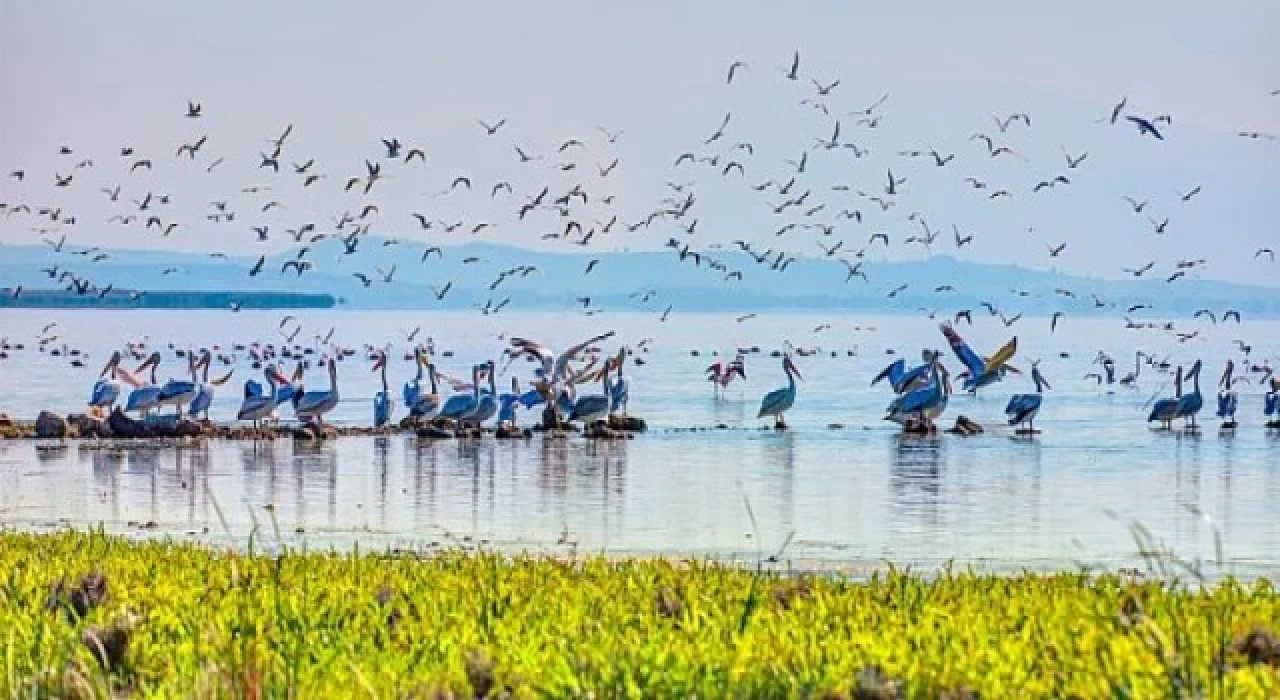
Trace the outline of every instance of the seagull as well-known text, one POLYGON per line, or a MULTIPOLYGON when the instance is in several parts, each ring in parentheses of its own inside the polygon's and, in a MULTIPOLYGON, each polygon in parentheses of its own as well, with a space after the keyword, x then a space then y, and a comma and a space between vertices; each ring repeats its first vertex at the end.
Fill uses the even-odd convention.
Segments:
POLYGON ((1260 257, 1266 254, 1271 262, 1275 262, 1275 252, 1270 248, 1260 248, 1255 254, 1255 259, 1260 257))
POLYGON ((1127 95, 1119 103, 1115 105, 1110 115, 1110 124, 1115 124, 1127 103, 1127 95))
POLYGON ((1183 202, 1187 202, 1201 191, 1202 187, 1198 185, 1185 194, 1181 195, 1181 199, 1183 202))
POLYGON ((1144 200, 1140 202, 1129 196, 1125 196, 1124 198, 1132 207, 1135 213, 1141 213, 1148 203, 1148 201, 1144 200))
POLYGON ((482 120, 477 120, 479 124, 486 132, 488 136, 494 136, 500 128, 508 121, 504 118, 494 124, 490 125, 482 120))
POLYGON ((735 74, 735 71, 739 69, 747 69, 747 64, 743 61, 739 60, 733 62, 729 67, 725 85, 731 84, 735 74))
POLYGON ((1149 134, 1160 140, 1164 140, 1163 136, 1156 128, 1152 122, 1144 118, 1130 115, 1126 115, 1126 119, 1137 126, 1140 135, 1149 134))
POLYGON ((779 69, 784 71, 785 77, 790 80, 798 80, 798 72, 800 60, 798 50, 794 52, 792 61, 789 69, 779 69))

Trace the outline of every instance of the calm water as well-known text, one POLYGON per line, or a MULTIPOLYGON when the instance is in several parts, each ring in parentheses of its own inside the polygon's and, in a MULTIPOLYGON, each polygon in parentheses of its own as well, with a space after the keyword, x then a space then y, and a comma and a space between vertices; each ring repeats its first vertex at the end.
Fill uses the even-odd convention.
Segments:
MULTIPOLYGON (((393 345, 391 379, 396 396, 412 365, 401 359, 407 333, 417 326, 454 358, 437 357, 437 366, 456 374, 501 350, 500 334, 536 336, 554 347, 611 328, 630 346, 652 337, 645 365, 632 368, 632 413, 648 420, 652 432, 624 444, 422 443, 411 437, 343 439, 319 446, 211 442, 196 448, 38 449, 32 442, 0 443, 0 523, 27 529, 103 523, 111 531, 137 532, 139 523, 156 523, 147 533, 243 540, 253 530, 314 546, 488 543, 513 549, 680 553, 731 556, 769 553, 795 532, 786 556, 825 564, 889 561, 934 565, 951 559, 1004 569, 1133 563, 1135 547, 1128 525, 1135 520, 1184 557, 1212 558, 1215 527, 1222 531, 1231 566, 1245 573, 1280 573, 1280 436, 1262 430, 1261 388, 1241 386, 1240 430, 1220 436, 1209 394, 1200 436, 1152 432, 1144 423, 1147 401, 1170 388, 1170 377, 1144 367, 1138 390, 1108 389, 1082 378, 1100 348, 1117 357, 1123 375, 1140 347, 1181 364, 1204 358, 1207 395, 1238 339, 1252 343, 1255 362, 1276 355, 1280 324, 1261 322, 1213 329, 1185 345, 1157 332, 1124 330, 1119 320, 1069 319, 1051 336, 1045 318, 1018 323, 1020 367, 1037 358, 1052 387, 1036 425, 1045 432, 1034 440, 1015 438, 1000 421, 1010 392, 1030 390, 1029 379, 1013 377, 975 397, 953 396, 944 423, 963 413, 987 426, 986 436, 903 439, 881 418, 889 390, 867 383, 888 362, 887 347, 916 360, 921 346, 946 347, 928 319, 784 316, 735 321, 733 317, 674 315, 666 324, 646 315, 315 313, 299 314, 306 342, 335 328, 332 342, 351 347, 393 345), (823 352, 796 360, 805 376, 787 434, 760 430, 755 415, 760 395, 784 382, 778 360, 761 354, 747 359, 748 380, 717 402, 701 377, 711 352, 758 344, 766 353, 786 340, 823 352), (728 429, 687 432, 722 424, 728 429)), ((279 314, 210 312, 6 312, 3 335, 28 347, 0 361, 0 410, 25 418, 42 409, 81 410, 97 370, 113 348, 144 336, 160 347, 279 340, 279 314), (35 339, 50 319, 60 324, 48 332, 92 357, 85 370, 36 351, 35 339)), ((341 406, 331 416, 337 422, 368 423, 376 378, 362 352, 340 365, 341 406)), ((976 325, 959 329, 980 353, 989 353, 1011 334, 996 320, 975 317, 976 325)), ((240 380, 253 373, 239 356, 234 381, 215 400, 213 418, 229 420, 238 405, 240 380)), ((160 377, 176 376, 183 365, 166 349, 160 377)), ((326 384, 322 371, 312 369, 313 385, 326 384)), ((529 366, 519 361, 512 370, 528 375, 529 366)))

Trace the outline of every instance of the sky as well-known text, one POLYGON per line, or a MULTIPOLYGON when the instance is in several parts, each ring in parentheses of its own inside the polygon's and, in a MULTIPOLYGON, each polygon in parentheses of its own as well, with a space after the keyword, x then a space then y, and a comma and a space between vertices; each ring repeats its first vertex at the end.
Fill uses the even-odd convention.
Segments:
POLYGON ((879 4, 840 2, 459 3, 302 1, 189 3, 0 0, 0 82, 7 94, 0 115, 0 171, 26 170, 27 180, 0 180, 0 201, 63 207, 77 222, 41 232, 23 217, 0 217, 0 243, 28 243, 59 235, 87 244, 253 253, 276 251, 294 242, 282 232, 307 220, 330 226, 336 212, 379 205, 374 232, 432 243, 453 243, 480 222, 491 224, 478 238, 537 247, 564 246, 540 237, 564 225, 554 214, 518 221, 513 211, 546 184, 558 193, 580 183, 594 196, 574 217, 601 228, 613 214, 635 222, 672 194, 665 183, 697 182, 696 234, 674 224, 600 236, 593 244, 608 250, 656 248, 673 235, 704 248, 736 239, 818 255, 818 233, 773 234, 783 219, 769 209, 782 195, 760 195, 720 174, 718 166, 735 158, 745 163, 748 183, 790 177, 786 160, 815 152, 801 184, 829 207, 815 222, 848 205, 866 213, 866 225, 840 227, 850 249, 864 246, 869 231, 889 230, 895 246, 872 256, 909 259, 933 251, 900 243, 926 223, 950 236, 951 225, 977 239, 960 256, 1113 277, 1150 259, 1208 258, 1203 277, 1274 283, 1280 275, 1254 258, 1257 247, 1280 247, 1280 141, 1240 139, 1239 130, 1280 134, 1280 48, 1271 33, 1280 25, 1280 4, 1245 0, 1218 2, 928 2, 879 4), (387 165, 388 177, 366 198, 340 187, 383 151, 379 139, 393 136, 428 153, 426 166, 387 165), (126 201, 149 191, 174 195, 162 217, 182 224, 174 235, 106 223, 126 201), (1137 115, 1171 114, 1165 142, 1098 122, 1123 95, 1137 115), (870 191, 882 186, 886 168, 908 177, 907 193, 892 211, 829 193, 832 183, 870 191), (847 139, 873 151, 863 160, 814 151, 815 139, 829 134, 837 118, 847 139), (1091 155, 1068 186, 1033 196, 1034 182, 1064 173, 1063 150, 1091 155), (295 124, 276 177, 256 165, 286 124, 295 124), (1019 159, 990 159, 969 136, 988 131, 1018 150, 1019 159), (1013 190, 1013 202, 992 202, 960 184, 967 174, 1013 190), (886 94, 882 128, 858 130, 849 114, 886 94), (304 192, 288 166, 314 157, 327 178, 304 192), (817 97, 808 79, 839 81, 822 116, 800 102, 817 97), (1034 126, 998 135, 989 114, 1031 113, 1034 126), (947 169, 898 155, 900 150, 936 150, 959 155, 947 169), (130 173, 117 151, 127 144, 156 163, 152 173, 130 173), (229 200, 241 217, 232 225, 206 221, 214 200, 229 200), (465 226, 453 233, 417 230, 410 212, 465 226), (672 167, 674 157, 685 151, 722 157, 717 166, 672 167), (210 137, 197 165, 173 157, 178 144, 210 137), (439 196, 458 174, 472 178, 476 191, 439 196), (88 157, 70 188, 53 188, 53 179, 88 157), (728 111, 734 115, 721 143, 703 144, 728 111), (799 50, 801 81, 786 81, 781 70, 799 50), (545 158, 531 165, 516 161, 516 145, 545 158), (118 182, 125 193, 113 204, 99 191, 118 182), (729 86, 725 71, 735 59, 748 63, 729 86), (200 119, 183 118, 188 99, 203 104, 200 119), (492 183, 511 182, 513 195, 489 196, 492 183), (252 225, 266 225, 274 232, 266 243, 257 242, 252 225), (588 145, 559 155, 556 148, 571 137, 588 145), (508 123, 488 138, 476 121, 508 123), (756 146, 750 159, 730 146, 745 139, 756 146), (1122 196, 1151 202, 1136 216, 1122 196), (242 194, 247 185, 270 185, 271 193, 242 194), (1067 250, 1052 259, 1045 251, 1063 241, 1067 250), (616 157, 620 165, 606 177, 597 173, 616 157), (1171 220, 1165 235, 1151 232, 1165 216, 1171 220), (609 144, 598 125, 623 134, 609 144), (210 174, 203 168, 217 156, 227 160, 210 174), (1186 203, 1180 197, 1199 184, 1204 190, 1186 203), (558 171, 571 154, 576 170, 558 171))

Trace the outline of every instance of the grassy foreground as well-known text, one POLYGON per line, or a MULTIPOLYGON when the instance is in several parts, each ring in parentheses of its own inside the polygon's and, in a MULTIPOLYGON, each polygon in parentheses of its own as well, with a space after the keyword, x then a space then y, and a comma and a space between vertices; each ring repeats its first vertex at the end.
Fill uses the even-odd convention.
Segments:
POLYGON ((1208 589, 1075 574, 998 577, 944 571, 930 580, 894 572, 857 583, 821 577, 789 578, 703 563, 654 560, 561 562, 550 559, 452 555, 423 560, 374 555, 295 554, 279 557, 251 556, 180 544, 142 543, 94 534, 0 534, 0 635, 4 635, 0 697, 474 697, 840 697, 1280 697, 1280 643, 1267 630, 1280 629, 1280 600, 1269 583, 1225 581, 1208 589))

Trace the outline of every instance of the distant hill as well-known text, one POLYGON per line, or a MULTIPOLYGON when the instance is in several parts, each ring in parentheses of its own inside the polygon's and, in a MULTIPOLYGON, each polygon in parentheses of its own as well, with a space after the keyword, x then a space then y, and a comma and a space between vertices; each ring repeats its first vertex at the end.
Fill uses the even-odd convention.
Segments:
POLYGON ((113 290, 104 296, 94 293, 83 295, 61 289, 23 289, 16 295, 14 288, 0 288, 0 308, 106 309, 227 309, 232 307, 246 309, 309 309, 332 308, 338 301, 329 294, 306 294, 271 292, 205 291, 162 290, 158 291, 113 290))
POLYGON ((103 286, 147 290, 150 297, 162 290, 182 290, 183 294, 216 292, 249 300, 247 293, 328 295, 343 309, 461 309, 481 307, 510 297, 509 310, 555 310, 581 307, 577 299, 589 295, 591 308, 663 310, 669 304, 682 311, 828 310, 888 313, 917 313, 920 308, 952 312, 989 302, 1008 313, 1124 314, 1131 305, 1149 305, 1135 313, 1147 318, 1189 314, 1200 308, 1234 308, 1251 317, 1280 316, 1280 287, 1183 278, 1168 284, 1163 279, 1106 280, 1014 266, 967 262, 944 254, 913 262, 865 262, 866 281, 856 277, 846 282, 847 270, 840 261, 801 257, 779 273, 742 252, 705 251, 730 270, 742 270, 742 280, 725 280, 725 274, 687 260, 681 263, 672 251, 592 254, 535 251, 496 244, 470 244, 451 247, 423 262, 420 244, 383 245, 381 239, 369 237, 356 256, 343 255, 340 241, 320 241, 307 256, 315 268, 299 277, 291 270, 281 274, 281 265, 297 256, 292 250, 269 258, 257 277, 247 275, 257 258, 217 258, 196 254, 132 250, 108 250, 109 257, 97 264, 71 252, 54 253, 48 246, 0 246, 0 286, 47 289, 54 285, 47 270, 68 270, 103 286), (511 275, 491 290, 499 272, 523 265, 537 267, 530 275, 511 275), (449 293, 439 302, 434 291, 452 283, 449 293), (588 277, 583 276, 590 260, 598 260, 588 277), (372 282, 366 287, 354 274, 366 275, 372 282), (904 284, 906 288, 889 299, 888 292, 904 284), (380 272, 392 275, 392 283, 385 283, 380 272), (955 291, 933 291, 949 284, 955 291))

